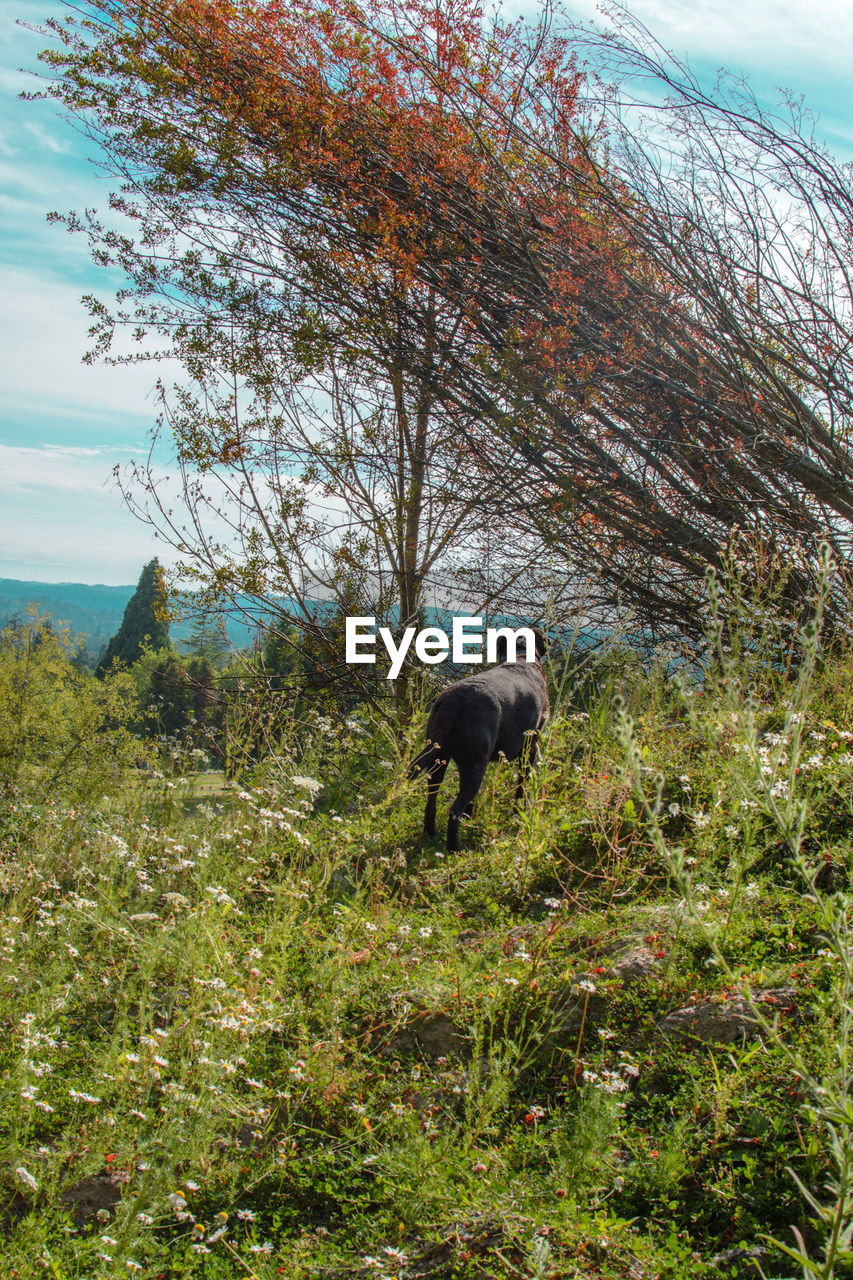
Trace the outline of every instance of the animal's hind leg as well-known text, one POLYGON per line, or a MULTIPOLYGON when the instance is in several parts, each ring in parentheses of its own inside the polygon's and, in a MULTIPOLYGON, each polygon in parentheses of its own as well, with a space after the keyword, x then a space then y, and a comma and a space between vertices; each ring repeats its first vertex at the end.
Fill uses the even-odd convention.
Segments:
POLYGON ((482 785, 488 763, 488 756, 483 759, 469 762, 460 767, 460 787, 459 792, 450 810, 448 825, 448 850, 455 853, 459 848, 459 819, 470 817, 473 807, 473 803, 482 785))
POLYGON ((539 735, 538 730, 531 730, 525 736, 525 742, 519 760, 519 775, 515 795, 516 804, 520 803, 523 797, 527 781, 531 770, 539 758, 539 735))
POLYGON ((436 807, 437 795, 443 780, 447 767, 447 760, 438 760, 428 773, 428 782, 427 797, 424 821, 424 834, 429 837, 434 837, 436 833, 436 807))

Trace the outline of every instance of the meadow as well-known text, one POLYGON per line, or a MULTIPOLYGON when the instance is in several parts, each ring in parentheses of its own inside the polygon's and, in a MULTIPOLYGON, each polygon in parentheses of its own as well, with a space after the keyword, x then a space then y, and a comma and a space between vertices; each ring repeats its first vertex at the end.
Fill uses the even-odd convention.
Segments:
MULTIPOLYGON (((79 530, 46 535, 41 502, 27 502, 27 554, 55 567, 83 552, 94 476, 116 446, 114 486, 164 554, 146 563, 115 635, 88 589, 55 584, 88 617, 89 643, 74 648, 32 614, 0 631, 0 1279, 269 1280, 839 1280, 853 1276, 853 944, 850 937, 853 795, 851 169, 794 84, 766 99, 767 77, 713 70, 707 40, 686 62, 620 1, 590 24, 549 0, 522 16, 472 0, 302 0, 296 5, 90 0, 47 19, 32 98, 67 116, 99 170, 89 207, 48 214, 92 257, 87 360, 158 368, 147 448, 120 390, 113 422, 78 405, 78 439, 64 401, 44 450, 20 449, 27 490, 88 459, 79 530), (506 762, 491 767, 459 854, 422 835, 423 784, 404 781, 443 670, 423 625, 454 607, 532 622, 550 634, 551 720, 522 806, 506 762), (400 663, 348 664, 356 621, 383 623, 400 663), (192 619, 180 654, 169 643, 178 587, 192 619), (225 623, 241 605, 245 651, 230 654, 225 623), (418 623, 414 657, 397 648, 418 623)), ((91 539, 109 575, 129 545, 119 533, 91 539)), ((65 170, 44 191, 79 190, 65 170)))
MULTIPOLYGON (((315 712, 284 748, 230 783, 214 771, 193 774, 179 754, 148 744, 153 773, 130 766, 141 746, 112 710, 97 730, 91 703, 70 748, 57 727, 80 706, 58 679, 30 670, 34 729, 15 757, 7 743, 2 801, 0 1246, 4 1277, 88 1278, 272 1277, 582 1277, 600 1280, 851 1275, 848 1191, 853 1105, 848 1086, 853 958, 847 931, 853 795, 853 654, 823 652, 815 628, 807 626, 780 663, 752 644, 717 644, 700 673, 614 649, 557 692, 542 759, 520 813, 513 812, 511 767, 491 768, 461 854, 421 840, 422 788, 402 780, 422 721, 399 733, 362 708, 344 722, 315 712)), ((0 695, 19 729, 27 721, 12 647, 4 647, 0 695)))

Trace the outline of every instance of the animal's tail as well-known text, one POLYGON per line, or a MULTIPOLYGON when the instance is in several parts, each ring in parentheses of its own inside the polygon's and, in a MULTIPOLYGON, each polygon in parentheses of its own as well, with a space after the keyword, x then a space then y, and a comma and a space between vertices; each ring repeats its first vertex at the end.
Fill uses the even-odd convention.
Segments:
POLYGON ((412 779, 425 770, 429 772, 442 755, 442 749, 437 743, 429 742, 421 751, 410 764, 406 775, 407 779, 412 779))

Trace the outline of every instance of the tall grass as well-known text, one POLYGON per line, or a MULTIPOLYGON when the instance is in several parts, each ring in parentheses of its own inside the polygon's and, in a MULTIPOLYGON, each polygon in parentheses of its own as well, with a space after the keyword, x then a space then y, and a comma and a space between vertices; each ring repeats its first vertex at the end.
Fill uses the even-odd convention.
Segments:
POLYGON ((793 1256, 808 1277, 843 1276, 849 1247, 847 1050, 850 1012, 846 888, 851 865, 851 662, 826 656, 811 629, 788 675, 720 631, 701 679, 608 658, 582 699, 557 699, 541 765, 517 814, 510 766, 493 767, 459 856, 419 838, 423 791, 403 779, 403 752, 386 725, 359 711, 342 723, 319 714, 233 784, 200 794, 192 777, 101 771, 83 787, 40 789, 38 758, 28 761, 0 802, 0 890, 3 894, 0 1077, 3 1267, 18 1277, 277 1277, 434 1276, 721 1277, 759 1262, 768 1276, 786 1276, 793 1256), (724 1011, 742 990, 753 999, 753 1024, 725 1045, 666 1033, 667 1015, 707 1004, 724 1011), (793 1014, 773 1020, 762 994, 790 989, 793 1014))
MULTIPOLYGON (((715 668, 713 678, 719 722, 733 727, 742 765, 737 774, 738 808, 755 811, 778 833, 781 849, 820 930, 821 953, 832 961, 823 1003, 826 1016, 819 1025, 823 1036, 806 1051, 789 1041, 777 1017, 771 1017, 755 994, 748 970, 731 959, 723 941, 731 915, 743 890, 751 852, 748 840, 733 868, 731 902, 724 914, 710 913, 700 897, 685 846, 669 839, 663 825, 665 776, 659 772, 650 779, 649 756, 621 697, 615 704, 617 734, 625 749, 633 790, 640 801, 652 843, 681 897, 684 911, 709 951, 709 960, 751 1000, 751 1017, 805 1092, 809 1114, 822 1134, 831 1160, 822 1188, 811 1187, 791 1168, 789 1173, 820 1231, 810 1246, 799 1227, 792 1224, 795 1245, 774 1238, 772 1243, 799 1266, 804 1280, 832 1280, 849 1274, 853 1263, 853 1080, 851 1066, 853 1016, 853 941, 850 930, 851 895, 844 890, 826 891, 820 886, 826 870, 823 848, 807 849, 812 804, 807 769, 824 765, 821 752, 807 760, 806 727, 815 712, 824 607, 832 591, 835 568, 827 544, 821 546, 821 571, 811 614, 801 627, 794 652, 778 646, 779 634, 763 635, 761 660, 766 683, 768 662, 774 662, 789 679, 784 696, 773 709, 782 720, 775 732, 761 731, 771 709, 765 702, 752 634, 732 630, 720 607, 720 586, 712 570, 707 575, 709 608, 709 652, 715 668)), ((686 684, 675 683, 685 712, 695 725, 694 701, 686 684)), ((686 811, 695 824, 705 816, 695 809, 686 811)), ((812 729, 811 737, 822 742, 825 736, 812 729)))

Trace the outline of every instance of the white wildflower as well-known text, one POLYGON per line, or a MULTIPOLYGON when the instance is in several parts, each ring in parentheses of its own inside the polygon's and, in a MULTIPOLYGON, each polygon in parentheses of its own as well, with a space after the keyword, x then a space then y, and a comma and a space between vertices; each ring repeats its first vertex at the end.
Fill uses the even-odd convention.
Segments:
POLYGON ((312 798, 323 788, 323 784, 318 780, 310 776, 294 775, 290 778, 294 785, 307 791, 312 798))
POLYGON ((23 1166, 18 1166, 15 1171, 16 1178, 31 1190, 34 1191, 38 1190, 38 1183, 34 1176, 27 1171, 23 1166))
POLYGON ((233 898, 220 886, 216 885, 207 885, 205 892, 213 897, 218 904, 236 905, 233 898))

